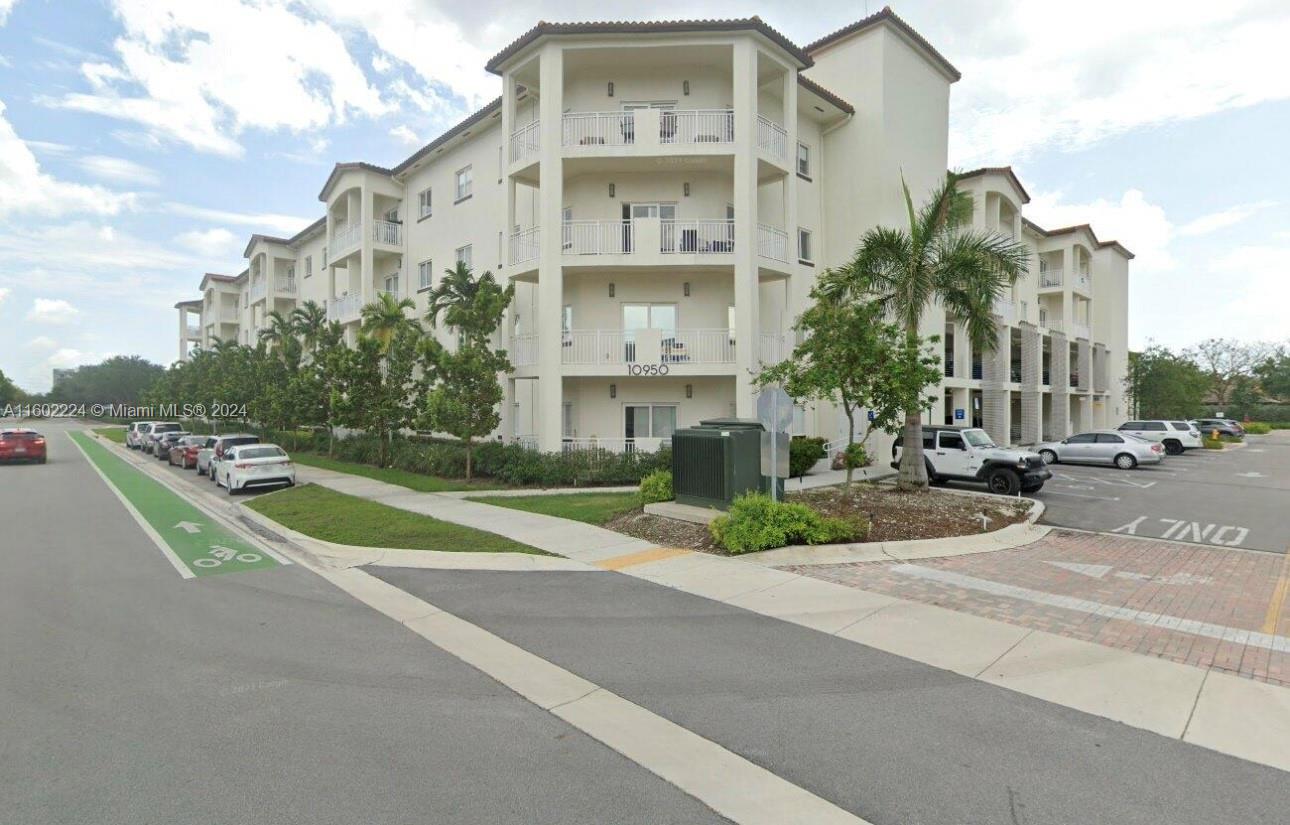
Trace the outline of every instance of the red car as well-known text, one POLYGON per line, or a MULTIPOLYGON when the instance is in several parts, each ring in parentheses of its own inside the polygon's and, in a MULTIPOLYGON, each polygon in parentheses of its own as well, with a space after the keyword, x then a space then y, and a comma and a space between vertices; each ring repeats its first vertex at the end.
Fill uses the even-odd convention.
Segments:
POLYGON ((207 436, 183 436, 169 449, 168 463, 173 466, 177 465, 184 469, 197 468, 197 453, 210 442, 214 439, 207 436))
POLYGON ((47 459, 45 438, 34 430, 18 428, 0 429, 0 462, 25 461, 45 464, 47 459))

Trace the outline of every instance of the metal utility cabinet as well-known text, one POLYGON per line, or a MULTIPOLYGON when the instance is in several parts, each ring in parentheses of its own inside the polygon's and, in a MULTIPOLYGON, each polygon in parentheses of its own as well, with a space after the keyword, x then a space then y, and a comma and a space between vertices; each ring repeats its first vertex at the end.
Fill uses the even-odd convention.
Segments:
POLYGON ((702 420, 698 426, 674 431, 672 441, 673 483, 675 499, 678 503, 727 509, 737 495, 764 488, 760 462, 762 425, 755 420, 731 418, 702 420))

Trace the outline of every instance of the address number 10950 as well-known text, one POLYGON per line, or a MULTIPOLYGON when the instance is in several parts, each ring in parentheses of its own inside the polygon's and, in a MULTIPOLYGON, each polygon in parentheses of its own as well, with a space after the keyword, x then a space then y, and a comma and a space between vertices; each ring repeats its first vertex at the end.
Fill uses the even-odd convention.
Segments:
POLYGON ((667 364, 627 364, 627 374, 630 376, 666 376, 670 370, 667 364))

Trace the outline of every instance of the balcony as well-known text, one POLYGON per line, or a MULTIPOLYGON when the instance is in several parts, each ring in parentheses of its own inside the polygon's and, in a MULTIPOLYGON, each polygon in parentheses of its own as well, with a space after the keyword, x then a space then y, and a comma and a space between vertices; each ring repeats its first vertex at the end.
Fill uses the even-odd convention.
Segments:
POLYGON ((359 224, 356 223, 337 227, 333 229, 332 237, 327 248, 329 261, 335 263, 359 246, 361 239, 361 228, 359 224))
MULTIPOLYGON (((734 112, 728 109, 636 109, 619 111, 566 113, 562 119, 562 144, 565 148, 580 151, 606 147, 638 147, 646 151, 663 147, 728 147, 734 143, 734 112)), ((517 152, 516 141, 517 132, 512 138, 512 156, 517 152)))
POLYGON ((510 137, 510 161, 515 164, 537 160, 540 152, 540 121, 534 121, 513 131, 510 137))
POLYGON ((1090 340, 1090 329, 1088 325, 1082 323, 1076 322, 1072 324, 1072 335, 1076 338, 1082 338, 1086 340, 1090 340))
MULTIPOLYGON (((699 255, 730 254, 734 248, 734 221, 726 219, 661 220, 653 219, 630 220, 592 220, 566 221, 563 225, 562 254, 579 256, 596 255, 636 255, 654 252, 664 255, 685 254, 699 255)), ((535 235, 531 243, 536 248, 537 240, 535 235)))
POLYGON ((510 237, 510 263, 514 265, 536 260, 539 256, 540 248, 540 232, 538 227, 532 227, 527 229, 520 230, 512 233, 510 237))
POLYGON ((1039 274, 1039 286, 1041 289, 1062 287, 1063 281, 1063 271, 1059 269, 1057 270, 1047 269, 1049 270, 1042 270, 1039 274))
POLYGON ((327 300, 326 312, 328 322, 348 323, 357 321, 361 315, 362 303, 360 294, 351 294, 327 300))
POLYGON ((781 333, 770 333, 762 332, 759 336, 759 360, 765 365, 774 365, 786 360, 791 356, 793 350, 789 335, 781 333))
POLYGON ((786 157, 787 139, 787 131, 781 126, 759 114, 757 118, 757 129, 756 142, 757 148, 774 159, 782 161, 786 157))
POLYGON ((297 285, 294 277, 280 276, 275 279, 275 292, 280 294, 295 295, 297 291, 297 285))
POLYGON ((402 224, 381 219, 372 221, 372 229, 371 238, 374 243, 390 246, 402 246, 402 224))
POLYGON ((201 337, 201 326, 189 323, 185 326, 185 333, 187 338, 195 339, 201 337))
POLYGON ((563 333, 561 362, 566 365, 603 366, 638 364, 657 364, 672 367, 684 365, 733 365, 735 360, 735 341, 731 329, 632 330, 597 330, 571 330, 563 333))
POLYGON ((758 225, 757 251, 759 256, 786 263, 788 262, 788 233, 784 230, 763 224, 758 225))
POLYGON ((265 281, 261 279, 252 283, 249 289, 249 301, 252 303, 262 300, 267 296, 267 285, 265 281))
POLYGON ((1091 278, 1089 271, 1080 271, 1075 274, 1074 279, 1073 287, 1082 291, 1087 294, 1090 290, 1091 278))
POLYGON ((1016 318, 1016 310, 1014 302, 1012 300, 1001 298, 996 298, 994 302, 993 313, 1000 319, 1002 323, 1010 325, 1014 323, 1016 318))
POLYGON ((515 368, 535 366, 537 362, 538 335, 532 333, 512 335, 508 354, 509 360, 515 368))

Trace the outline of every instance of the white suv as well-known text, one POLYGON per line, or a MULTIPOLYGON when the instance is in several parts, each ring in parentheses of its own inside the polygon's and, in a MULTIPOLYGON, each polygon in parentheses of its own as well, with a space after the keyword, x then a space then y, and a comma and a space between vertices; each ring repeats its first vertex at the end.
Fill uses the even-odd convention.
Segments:
MULTIPOLYGON (((985 483, 992 493, 1007 495, 1037 492, 1052 474, 1039 454, 1029 450, 997 447, 984 429, 933 425, 923 425, 923 449, 929 482, 935 484, 953 480, 985 483)), ((898 469, 903 447, 903 435, 897 438, 892 448, 892 469, 898 469)))
POLYGON ((1201 433, 1187 420, 1143 420, 1127 422, 1121 425, 1117 429, 1163 445, 1168 455, 1178 455, 1189 449, 1194 449, 1203 447, 1201 433))

